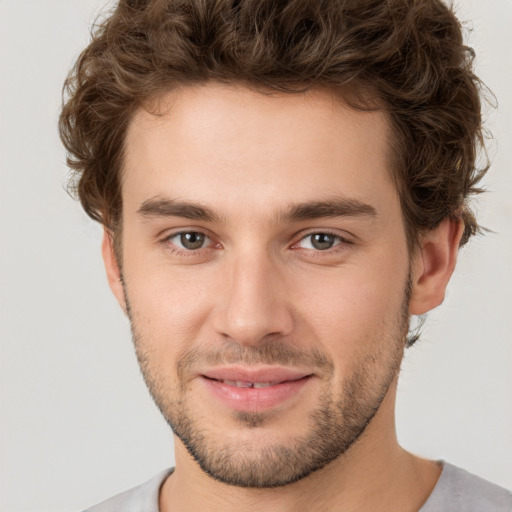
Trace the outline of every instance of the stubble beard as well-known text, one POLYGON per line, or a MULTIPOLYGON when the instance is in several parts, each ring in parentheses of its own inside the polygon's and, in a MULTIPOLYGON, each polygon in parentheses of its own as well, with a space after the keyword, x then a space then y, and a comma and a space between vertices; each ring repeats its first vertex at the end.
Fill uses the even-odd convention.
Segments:
MULTIPOLYGON (((269 341, 253 347, 242 347, 237 344, 227 344, 225 349, 206 354, 196 349, 189 350, 178 362, 178 392, 169 388, 156 370, 157 366, 139 331, 127 300, 134 344, 144 380, 155 403, 174 432, 203 471, 216 480, 231 485, 250 488, 268 488, 284 486, 296 482, 321 469, 345 453, 361 436, 377 412, 400 368, 409 325, 408 309, 409 293, 407 288, 401 310, 390 332, 380 337, 376 353, 368 354, 343 381, 340 398, 336 400, 333 380, 326 379, 317 407, 309 413, 307 430, 303 435, 285 443, 269 443, 264 446, 250 446, 247 441, 236 442, 221 432, 209 430, 203 419, 194 417, 187 392, 187 368, 198 361, 250 364, 260 363, 289 365, 314 362, 327 375, 335 369, 333 361, 317 351, 302 352, 277 341, 269 341)), ((264 412, 233 412, 239 426, 256 431, 268 425, 272 420, 272 415, 264 412)))

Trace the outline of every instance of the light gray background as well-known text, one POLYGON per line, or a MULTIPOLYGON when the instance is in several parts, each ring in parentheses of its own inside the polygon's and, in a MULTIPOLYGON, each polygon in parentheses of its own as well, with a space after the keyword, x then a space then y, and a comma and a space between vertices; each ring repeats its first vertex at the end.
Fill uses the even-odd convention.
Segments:
MULTIPOLYGON (((89 221, 63 190, 66 174, 65 157, 56 133, 61 86, 68 68, 88 39, 88 27, 104 2, 99 0, 1 0, 0 7, 0 299, 1 367, 0 508, 1 512, 54 512, 79 510, 118 491, 140 483, 173 462, 172 437, 145 390, 132 351, 128 324, 108 291, 100 256, 100 228, 89 221)), ((499 110, 489 114, 489 124, 498 142, 493 144, 494 164, 486 182, 489 192, 477 205, 482 221, 497 233, 473 241, 461 254, 459 265, 444 305, 430 315, 421 345, 407 352, 398 399, 398 429, 401 442, 414 452, 433 458, 443 458, 512 489, 512 346, 511 342, 512 320, 512 85, 512 0, 460 0, 458 10, 462 19, 471 20, 474 30, 470 40, 478 52, 477 71, 498 96, 499 110)))

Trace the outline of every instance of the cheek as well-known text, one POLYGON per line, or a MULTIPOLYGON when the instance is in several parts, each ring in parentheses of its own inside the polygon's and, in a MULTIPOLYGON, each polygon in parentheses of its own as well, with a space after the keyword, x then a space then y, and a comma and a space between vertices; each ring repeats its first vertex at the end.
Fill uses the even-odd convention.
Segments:
POLYGON ((402 315, 407 277, 406 264, 397 265, 391 261, 386 264, 335 269, 328 279, 302 279, 302 313, 297 313, 304 321, 313 338, 323 344, 323 349, 341 364, 348 366, 356 353, 369 352, 379 349, 382 340, 401 336, 402 315))
POLYGON ((208 282, 204 275, 198 276, 191 267, 180 271, 160 262, 152 264, 146 259, 144 264, 139 264, 135 257, 130 262, 126 262, 125 271, 126 290, 128 298, 133 326, 140 335, 140 340, 144 347, 157 351, 164 358, 182 352, 201 336, 201 331, 205 326, 211 307, 214 285, 208 282))
POLYGON ((180 387, 178 367, 188 350, 196 345, 198 338, 204 337, 201 332, 208 316, 205 309, 204 291, 197 290, 186 281, 172 278, 163 269, 158 272, 133 273, 137 280, 127 278, 126 289, 130 306, 130 320, 139 361, 145 361, 142 370, 149 387, 158 395, 160 389, 167 389, 166 393, 159 398, 161 403, 167 403, 173 391, 180 387))
POLYGON ((195 288, 188 280, 168 279, 160 276, 152 283, 149 278, 140 288, 136 289, 134 295, 137 297, 140 311, 152 322, 162 323, 163 325, 172 326, 174 332, 189 328, 207 313, 208 294, 204 286, 195 288))

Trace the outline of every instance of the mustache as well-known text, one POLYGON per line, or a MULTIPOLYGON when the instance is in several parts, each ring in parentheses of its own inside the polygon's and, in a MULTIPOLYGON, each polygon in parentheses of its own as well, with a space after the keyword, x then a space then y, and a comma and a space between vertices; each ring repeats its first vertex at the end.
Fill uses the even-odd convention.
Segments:
POLYGON ((178 372, 180 376, 187 373, 196 366, 219 366, 228 364, 253 365, 275 365, 310 368, 314 368, 331 375, 335 368, 332 359, 317 349, 300 349, 288 343, 273 340, 265 341, 253 346, 245 346, 231 340, 226 340, 216 348, 209 347, 191 347, 185 351, 178 361, 178 372))

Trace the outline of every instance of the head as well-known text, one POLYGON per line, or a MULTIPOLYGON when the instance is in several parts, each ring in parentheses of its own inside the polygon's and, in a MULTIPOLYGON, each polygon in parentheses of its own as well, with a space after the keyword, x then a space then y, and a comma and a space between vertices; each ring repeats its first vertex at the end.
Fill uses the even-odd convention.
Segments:
POLYGON ((243 84, 262 92, 277 91, 291 94, 315 88, 327 87, 355 108, 385 111, 392 130, 390 167, 400 198, 410 249, 414 246, 423 232, 434 228, 445 218, 456 216, 464 222, 463 246, 478 230, 477 221, 467 205, 471 194, 479 192, 477 185, 486 169, 476 169, 477 151, 482 142, 480 103, 480 82, 472 71, 473 50, 463 44, 460 24, 451 10, 440 0, 409 1, 405 0, 317 1, 298 0, 281 3, 272 1, 154 1, 121 0, 113 13, 95 28, 92 41, 77 61, 65 84, 66 101, 60 120, 60 133, 68 152, 68 165, 76 172, 71 184, 88 215, 102 223, 114 234, 119 234, 122 209, 121 178, 126 132, 135 112, 141 108, 152 108, 161 95, 178 87, 211 82, 243 84))
POLYGON ((478 80, 471 71, 472 51, 463 45, 459 22, 441 1, 211 1, 133 1, 122 1, 97 29, 66 82, 67 97, 59 125, 75 177, 74 185, 86 212, 105 226, 104 256, 113 292, 130 317, 138 358, 152 395, 182 443, 205 471, 223 482, 247 486, 284 486, 336 460, 370 429, 390 421, 391 404, 411 314, 422 314, 441 303, 459 248, 479 229, 467 203, 484 171, 475 168, 477 149, 482 139, 478 80), (240 387, 249 377, 259 385, 253 389, 240 387))

